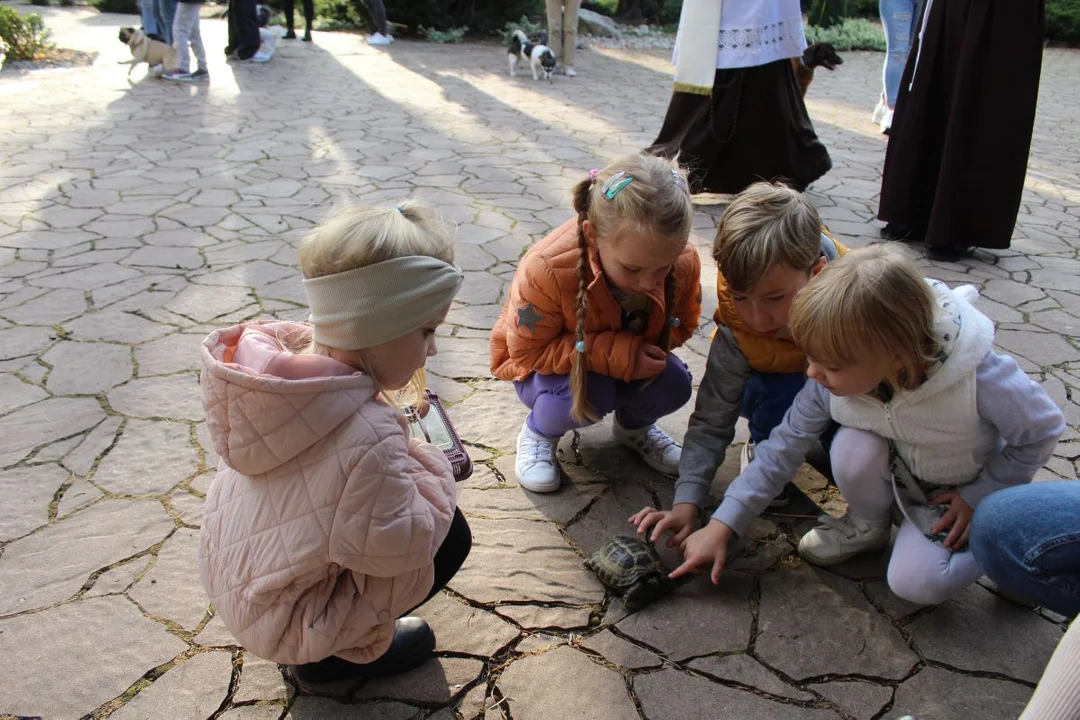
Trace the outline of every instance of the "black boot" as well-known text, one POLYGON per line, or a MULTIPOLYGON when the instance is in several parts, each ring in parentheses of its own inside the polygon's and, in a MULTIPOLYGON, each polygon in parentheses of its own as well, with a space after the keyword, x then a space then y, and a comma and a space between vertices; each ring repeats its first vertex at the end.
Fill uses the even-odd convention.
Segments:
POLYGON ((363 664, 353 663, 334 656, 318 662, 289 666, 290 672, 301 687, 310 692, 326 691, 334 686, 363 679, 401 674, 418 667, 433 656, 435 645, 435 635, 425 621, 417 617, 408 616, 398 619, 395 623, 394 637, 387 651, 373 662, 363 664))
POLYGON ((295 31, 290 27, 287 32, 283 37, 285 39, 296 39, 296 35, 295 31))

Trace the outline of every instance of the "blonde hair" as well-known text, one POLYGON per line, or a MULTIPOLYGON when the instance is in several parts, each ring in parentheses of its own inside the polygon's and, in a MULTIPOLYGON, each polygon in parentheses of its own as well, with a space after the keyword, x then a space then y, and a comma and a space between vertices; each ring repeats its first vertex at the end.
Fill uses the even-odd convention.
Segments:
MULTIPOLYGON (((579 183, 573 188, 573 206, 578 216, 578 241, 580 254, 578 267, 579 285, 576 300, 576 317, 575 342, 584 342, 588 282, 590 270, 588 248, 583 226, 586 219, 596 230, 598 242, 610 243, 622 231, 630 229, 655 241, 673 246, 685 246, 691 232, 693 208, 686 175, 676 161, 640 154, 620 158, 579 183), (603 192, 605 184, 620 172, 633 179, 616 192, 614 184, 606 197, 603 192)), ((585 353, 574 350, 572 358, 570 381, 572 400, 571 415, 579 424, 599 419, 586 399, 586 368, 585 353)), ((676 294, 674 265, 666 275, 664 283, 664 312, 671 312, 676 294)), ((670 329, 665 321, 658 343, 662 350, 668 350, 670 329)))
MULTIPOLYGON (((304 279, 312 279, 344 272, 406 256, 430 256, 452 265, 454 258, 453 231, 438 216, 434 209, 422 203, 410 200, 388 208, 376 208, 359 205, 348 205, 338 210, 304 237, 298 252, 299 265, 304 279)), ((392 397, 379 389, 386 400, 400 407, 425 404, 425 377, 422 367, 414 375, 407 386, 392 397)), ((315 343, 308 330, 302 336, 282 339, 287 348, 298 354, 309 353, 328 355, 330 349, 315 343)), ((358 351, 364 370, 380 388, 379 380, 371 371, 362 351, 358 351)))
POLYGON ((727 285, 733 292, 742 293, 749 292, 772 266, 781 263, 795 269, 809 272, 821 255, 821 220, 815 208, 796 190, 779 183, 757 182, 739 193, 721 217, 713 244, 713 257, 727 285))
POLYGON ((887 383, 893 392, 917 388, 927 367, 937 356, 941 346, 933 337, 933 325, 937 306, 933 293, 912 259, 897 244, 880 244, 852 251, 829 263, 793 300, 789 326, 793 337, 815 361, 839 367, 868 362, 880 365, 887 383))

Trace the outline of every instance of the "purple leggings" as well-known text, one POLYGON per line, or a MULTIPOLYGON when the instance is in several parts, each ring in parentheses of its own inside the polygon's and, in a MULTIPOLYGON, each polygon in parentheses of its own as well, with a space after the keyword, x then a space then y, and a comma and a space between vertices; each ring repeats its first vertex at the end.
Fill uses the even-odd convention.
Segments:
MULTIPOLYGON (((658 419, 679 409, 690 399, 692 392, 692 381, 689 367, 673 354, 669 354, 665 369, 649 383, 642 381, 625 382, 595 373, 587 373, 586 395, 593 409, 602 417, 613 411, 620 426, 629 430, 645 428, 655 423, 658 419)), ((529 427, 537 433, 552 438, 560 437, 570 430, 583 426, 570 417, 572 403, 569 375, 542 375, 534 373, 524 380, 513 383, 518 395, 524 404, 532 410, 527 420, 529 427)))

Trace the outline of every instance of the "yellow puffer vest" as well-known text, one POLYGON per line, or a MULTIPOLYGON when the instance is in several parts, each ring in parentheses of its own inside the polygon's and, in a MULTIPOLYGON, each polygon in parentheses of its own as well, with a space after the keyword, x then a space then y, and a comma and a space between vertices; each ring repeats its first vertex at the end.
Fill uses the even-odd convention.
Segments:
MULTIPOLYGON (((749 328, 744 322, 736 310, 723 275, 718 272, 717 279, 718 306, 713 318, 716 323, 730 329, 750 365, 755 371, 763 373, 786 373, 803 372, 806 368, 806 357, 801 348, 790 339, 775 339, 763 337, 749 328)), ((821 240, 822 254, 829 261, 846 253, 848 249, 829 235, 827 229, 823 227, 821 240)))

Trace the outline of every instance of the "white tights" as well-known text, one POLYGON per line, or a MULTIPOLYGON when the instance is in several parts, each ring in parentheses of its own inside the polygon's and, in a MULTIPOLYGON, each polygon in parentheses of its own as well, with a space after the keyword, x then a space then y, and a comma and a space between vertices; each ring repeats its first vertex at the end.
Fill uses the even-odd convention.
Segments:
MULTIPOLYGON (((981 576, 982 572, 970 551, 953 552, 931 541, 909 520, 903 519, 889 562, 887 577, 889 586, 898 597, 920 605, 938 604, 953 597, 981 576)), ((890 477, 888 441, 873 433, 843 426, 835 436, 830 452, 833 475, 838 486, 848 504, 852 517, 874 526, 889 526, 894 499, 890 477)))

